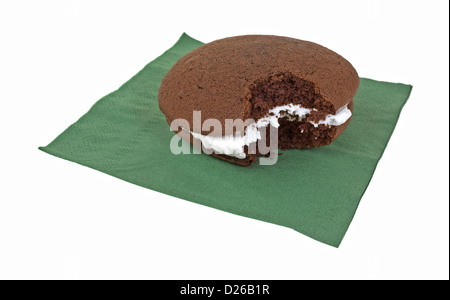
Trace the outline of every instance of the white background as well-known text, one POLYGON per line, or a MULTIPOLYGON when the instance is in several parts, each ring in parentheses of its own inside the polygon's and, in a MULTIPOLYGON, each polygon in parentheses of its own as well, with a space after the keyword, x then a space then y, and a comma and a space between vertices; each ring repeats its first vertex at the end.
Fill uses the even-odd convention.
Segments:
POLYGON ((449 279, 449 145, 448 141, 449 127, 449 28, 448 1, 179 1, 2 1, 0 5, 0 123, 1 127, 0 184, 0 279, 449 279), (396 129, 339 250, 320 243, 287 228, 226 213, 138 187, 93 170, 40 152, 36 147, 45 145, 88 110, 95 101, 114 90, 175 43, 183 31, 204 42, 239 34, 276 34, 314 41, 334 50, 349 60, 363 77, 415 85, 412 94, 402 113, 396 129))

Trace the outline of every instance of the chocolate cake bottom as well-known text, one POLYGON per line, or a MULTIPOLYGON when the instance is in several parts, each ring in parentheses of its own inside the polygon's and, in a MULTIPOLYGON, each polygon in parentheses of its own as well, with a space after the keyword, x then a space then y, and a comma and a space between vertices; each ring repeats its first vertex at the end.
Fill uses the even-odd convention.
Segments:
MULTIPOLYGON (((349 119, 343 124, 339 126, 334 126, 320 125, 316 127, 312 124, 305 121, 289 121, 288 118, 283 118, 279 120, 280 126, 278 129, 278 149, 286 150, 289 149, 307 149, 315 147, 319 147, 327 145, 333 142, 345 129, 351 120, 349 119)), ((244 147, 244 152, 246 153, 246 157, 242 159, 232 156, 224 154, 212 153, 211 155, 220 159, 243 166, 250 166, 252 163, 257 162, 257 157, 267 157, 271 154, 262 154, 259 150, 258 143, 256 143, 256 154, 249 154, 248 146, 244 147)), ((265 144, 267 146, 271 144, 269 131, 270 129, 266 127, 265 144)), ((351 111, 353 111, 353 100, 348 106, 351 111)))

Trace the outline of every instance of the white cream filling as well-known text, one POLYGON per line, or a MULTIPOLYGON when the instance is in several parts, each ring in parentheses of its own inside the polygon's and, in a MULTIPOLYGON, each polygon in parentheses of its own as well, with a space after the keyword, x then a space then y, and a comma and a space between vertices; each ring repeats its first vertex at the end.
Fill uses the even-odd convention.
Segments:
MULTIPOLYGON (((217 153, 236 157, 237 158, 242 159, 247 158, 243 148, 257 141, 262 138, 258 129, 263 127, 267 127, 269 124, 276 128, 280 127, 279 120, 281 118, 286 117, 291 121, 296 120, 295 116, 297 116, 301 119, 305 118, 312 110, 316 111, 316 109, 305 108, 298 104, 287 104, 289 105, 278 106, 269 110, 269 114, 248 126, 247 125, 245 133, 242 137, 239 132, 234 136, 232 135, 219 137, 215 137, 207 135, 203 135, 190 131, 193 136, 201 141, 204 147, 208 149, 212 149, 217 153)), ((347 105, 337 110, 335 115, 328 114, 324 120, 320 120, 318 123, 310 122, 314 127, 318 127, 319 125, 338 126, 342 125, 351 117, 352 113, 347 105)))

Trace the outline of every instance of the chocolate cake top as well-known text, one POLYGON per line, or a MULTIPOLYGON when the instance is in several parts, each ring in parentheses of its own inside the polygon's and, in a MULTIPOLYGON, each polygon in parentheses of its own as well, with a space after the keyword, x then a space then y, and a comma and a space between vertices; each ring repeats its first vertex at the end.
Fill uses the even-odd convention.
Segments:
MULTIPOLYGON (((284 101, 302 103, 303 100, 293 101, 290 97, 306 95, 306 103, 332 113, 352 100, 359 86, 359 77, 352 65, 340 55, 320 45, 310 42, 286 37, 263 35, 246 35, 217 40, 199 47, 178 60, 163 79, 159 90, 158 99, 160 108, 169 122, 179 118, 188 120, 192 126, 193 111, 201 111, 201 121, 212 118, 220 121, 224 127, 224 119, 237 119, 258 118, 258 111, 252 111, 252 97, 258 96, 257 103, 260 114, 270 107, 259 109, 261 102, 271 101, 263 96, 268 88, 271 94, 275 93, 277 97, 286 92, 282 89, 289 88, 293 91, 287 93, 284 101)), ((210 131, 202 131, 203 135, 210 131)))

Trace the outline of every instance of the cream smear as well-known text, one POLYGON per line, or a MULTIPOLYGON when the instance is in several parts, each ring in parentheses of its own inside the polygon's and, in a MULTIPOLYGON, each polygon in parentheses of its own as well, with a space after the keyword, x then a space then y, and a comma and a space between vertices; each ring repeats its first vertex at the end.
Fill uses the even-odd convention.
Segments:
MULTIPOLYGON (((214 150, 217 154, 223 154, 242 159, 247 158, 243 148, 257 141, 262 138, 258 129, 270 125, 276 128, 280 127, 279 119, 285 117, 292 121, 296 120, 295 116, 298 116, 300 120, 304 118, 314 110, 315 112, 316 109, 305 108, 298 104, 287 104, 289 105, 277 106, 269 110, 268 114, 254 123, 246 127, 245 135, 240 135, 239 131, 236 135, 224 136, 220 137, 205 135, 189 131, 196 138, 200 140, 205 148, 214 150)), ((315 126, 313 127, 318 127, 319 125, 338 126, 343 124, 353 115, 347 105, 337 110, 335 115, 328 114, 325 119, 318 122, 309 122, 315 126)))

